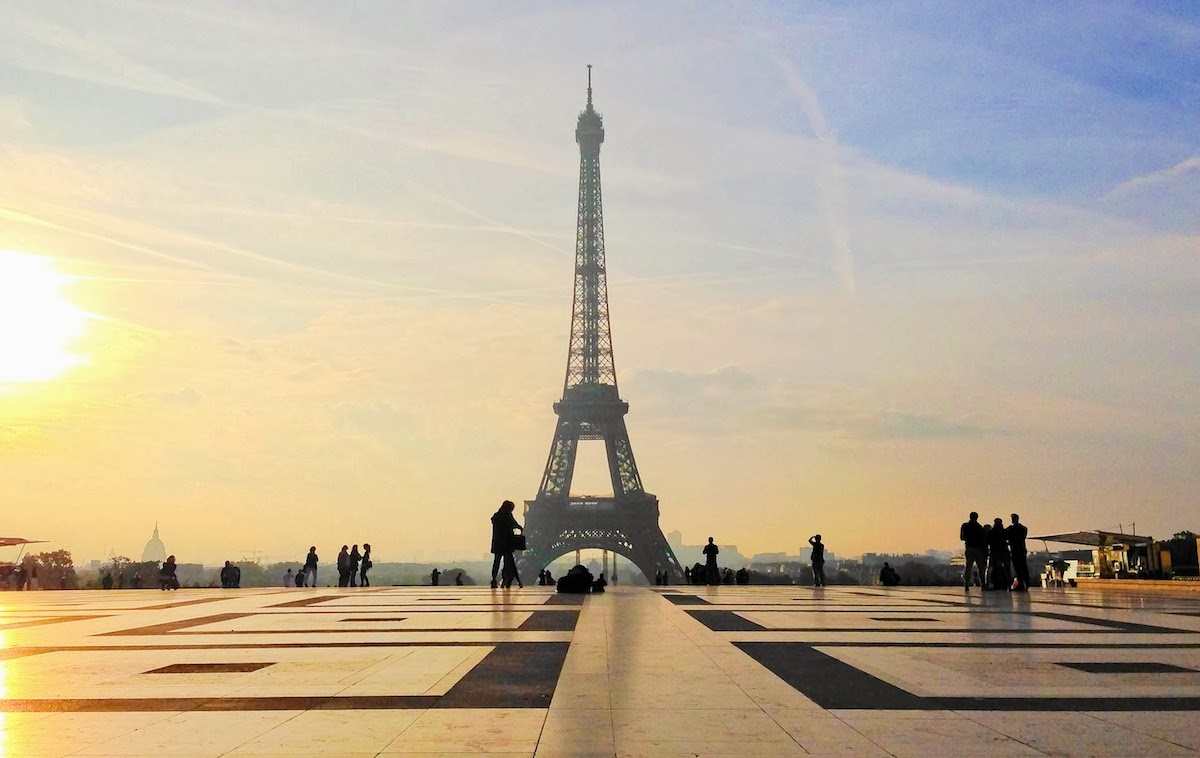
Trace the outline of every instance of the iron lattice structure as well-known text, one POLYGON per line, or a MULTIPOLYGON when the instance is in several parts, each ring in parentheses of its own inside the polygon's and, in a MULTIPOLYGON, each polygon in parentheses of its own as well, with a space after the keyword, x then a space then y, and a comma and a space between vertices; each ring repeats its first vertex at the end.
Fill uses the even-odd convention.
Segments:
POLYGON ((643 488, 624 420, 629 405, 619 397, 613 352, 608 302, 602 198, 599 156, 604 137, 603 119, 593 106, 589 65, 586 109, 579 115, 575 134, 580 153, 572 319, 562 399, 553 405, 558 418, 546 466, 536 498, 526 502, 526 533, 529 544, 520 561, 523 574, 540 570, 557 557, 578 549, 599 548, 625 556, 648 577, 665 570, 678 580, 683 572, 659 525, 658 499, 643 488), (604 440, 613 495, 609 497, 570 496, 579 440, 604 440))

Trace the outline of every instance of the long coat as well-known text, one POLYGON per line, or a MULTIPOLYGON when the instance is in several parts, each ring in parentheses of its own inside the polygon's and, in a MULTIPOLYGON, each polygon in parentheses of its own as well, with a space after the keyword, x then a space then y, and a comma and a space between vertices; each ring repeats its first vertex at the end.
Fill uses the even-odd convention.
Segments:
POLYGON ((498 511, 491 516, 492 531, 491 546, 490 552, 494 554, 504 554, 512 551, 513 529, 520 526, 511 512, 498 511))

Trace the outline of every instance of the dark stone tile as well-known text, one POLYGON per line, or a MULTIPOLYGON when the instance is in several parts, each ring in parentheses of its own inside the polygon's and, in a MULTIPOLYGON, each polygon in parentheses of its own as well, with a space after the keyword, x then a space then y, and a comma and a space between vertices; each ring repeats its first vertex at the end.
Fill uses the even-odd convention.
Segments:
POLYGON ((1114 674, 1137 673, 1200 673, 1196 670, 1159 662, 1145 662, 1130 661, 1126 662, 1058 662, 1057 665, 1091 673, 1114 674))
POLYGON ((724 631, 741 632, 767 631, 766 628, 731 611, 717 610, 690 610, 686 612, 713 631, 724 632, 724 631))
POLYGON ((143 672, 147 674, 179 674, 202 673, 239 673, 254 672, 275 664, 271 662, 217 662, 215 663, 183 663, 173 664, 143 672))
POLYGON ((516 630, 521 631, 573 632, 576 627, 579 615, 579 611, 534 611, 516 630))
POLYGON ((710 603, 705 599, 694 595, 682 594, 676 595, 663 595, 664 598, 675 605, 709 605, 710 603))

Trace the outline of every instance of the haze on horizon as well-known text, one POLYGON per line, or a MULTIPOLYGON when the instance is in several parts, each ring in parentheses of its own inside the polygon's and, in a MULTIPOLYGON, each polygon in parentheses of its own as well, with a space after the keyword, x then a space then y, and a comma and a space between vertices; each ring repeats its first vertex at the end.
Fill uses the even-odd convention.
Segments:
POLYGON ((469 556, 487 551, 488 516, 500 500, 532 498, 544 464, 566 357, 578 162, 573 123, 584 102, 584 63, 595 64, 595 100, 608 132, 602 155, 614 352, 633 445, 646 486, 661 498, 663 528, 753 551, 795 551, 815 531, 839 554, 953 546, 964 512, 1021 513, 1033 532, 1118 527, 1161 536, 1196 524, 1200 440, 1200 13, 1186 4, 1001 5, 681 4, 151 3, 10 2, 0 37, 0 269, 0 459, 4 468, 2 532, 52 540, 82 559, 139 552, 155 521, 179 560, 214 561, 258 549, 274 559, 299 558, 307 545, 371 541, 381 562, 437 552, 469 556))

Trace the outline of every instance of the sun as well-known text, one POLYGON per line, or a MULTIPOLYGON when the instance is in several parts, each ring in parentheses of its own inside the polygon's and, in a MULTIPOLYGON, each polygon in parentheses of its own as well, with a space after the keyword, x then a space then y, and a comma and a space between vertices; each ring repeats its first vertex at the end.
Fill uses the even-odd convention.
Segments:
POLYGON ((51 258, 21 252, 0 250, 0 384, 49 381, 86 362, 86 357, 73 351, 73 347, 86 331, 90 315, 77 307, 68 299, 63 290, 72 278, 57 271, 51 258))

